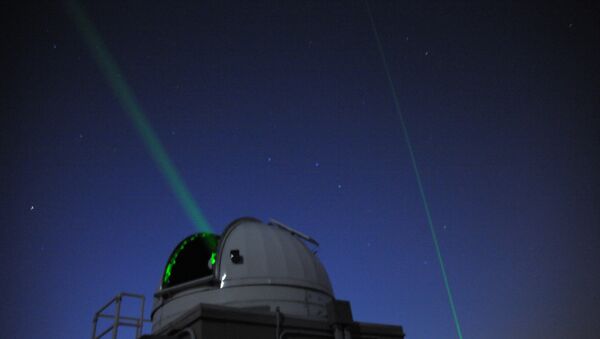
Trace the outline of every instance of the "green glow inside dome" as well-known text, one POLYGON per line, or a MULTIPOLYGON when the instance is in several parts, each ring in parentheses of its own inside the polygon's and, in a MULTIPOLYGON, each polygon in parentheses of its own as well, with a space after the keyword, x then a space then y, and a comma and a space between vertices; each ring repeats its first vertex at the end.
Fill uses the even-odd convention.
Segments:
POLYGON ((219 237, 211 233, 195 233, 182 240, 175 248, 170 256, 165 268, 162 283, 162 288, 169 288, 180 284, 186 282, 211 275, 213 272, 213 268, 216 261, 216 253, 219 237))

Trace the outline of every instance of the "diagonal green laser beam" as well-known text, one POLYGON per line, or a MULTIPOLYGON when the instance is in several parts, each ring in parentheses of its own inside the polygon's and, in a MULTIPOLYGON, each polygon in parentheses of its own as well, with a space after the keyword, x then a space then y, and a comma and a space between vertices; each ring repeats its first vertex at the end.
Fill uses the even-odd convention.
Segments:
POLYGON ((400 121, 406 145, 407 145, 412 165, 416 178, 421 198, 425 211, 429 227, 432 237, 444 283, 457 334, 460 339, 463 339, 462 333, 450 286, 447 275, 443 258, 441 252, 436 233, 433 224, 429 206, 425 193, 415 157, 412 145, 396 92, 395 86, 390 74, 386 58, 374 20, 368 0, 365 1, 372 28, 378 48, 379 53, 382 61, 392 95, 396 112, 400 121))
POLYGON ((86 14, 82 6, 75 0, 67 1, 67 8, 70 15, 83 37, 86 44, 121 105, 128 115, 148 151, 189 218, 200 232, 207 232, 211 230, 209 224, 198 207, 193 197, 156 134, 137 101, 133 92, 124 79, 117 65, 93 24, 86 14))

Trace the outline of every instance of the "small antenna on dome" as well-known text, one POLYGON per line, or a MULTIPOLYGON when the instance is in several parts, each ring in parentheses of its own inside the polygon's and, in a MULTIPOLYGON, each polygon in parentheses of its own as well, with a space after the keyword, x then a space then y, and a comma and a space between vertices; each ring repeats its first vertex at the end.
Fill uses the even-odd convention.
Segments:
POLYGON ((277 226, 293 234, 294 235, 299 237, 306 241, 307 241, 313 244, 318 247, 319 247, 319 243, 314 239, 296 230, 295 230, 288 226, 270 217, 269 221, 269 225, 272 225, 277 226))

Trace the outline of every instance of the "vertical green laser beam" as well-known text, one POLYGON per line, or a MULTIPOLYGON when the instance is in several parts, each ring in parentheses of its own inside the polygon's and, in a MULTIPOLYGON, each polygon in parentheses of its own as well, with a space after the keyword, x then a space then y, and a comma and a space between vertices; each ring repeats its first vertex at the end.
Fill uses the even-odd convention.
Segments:
POLYGON ((76 24, 86 44, 121 105, 128 115, 144 143, 146 148, 164 176, 168 184, 188 216, 200 232, 210 232, 210 227, 184 182, 153 129, 137 101, 133 92, 124 79, 118 67, 91 21, 80 4, 76 0, 67 1, 67 7, 70 15, 76 24))
POLYGON ((446 271, 437 237, 433 224, 430 211, 415 157, 412 145, 396 92, 395 86, 390 74, 387 62, 380 39, 373 17, 368 0, 365 1, 372 28, 387 78, 392 95, 396 111, 399 118, 403 133, 405 142, 407 146, 420 193, 421 198, 425 211, 429 227, 432 237, 444 283, 457 333, 458 337, 461 339, 463 338, 461 329, 446 271))

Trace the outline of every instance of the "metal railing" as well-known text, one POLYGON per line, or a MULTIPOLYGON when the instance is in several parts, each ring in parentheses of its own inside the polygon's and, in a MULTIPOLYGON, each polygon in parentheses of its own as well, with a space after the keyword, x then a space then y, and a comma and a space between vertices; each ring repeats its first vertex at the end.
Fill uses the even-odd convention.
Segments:
POLYGON ((144 322, 150 322, 150 319, 144 319, 144 314, 145 296, 143 295, 122 292, 113 298, 105 305, 96 312, 93 321, 93 326, 92 339, 97 339, 101 338, 107 334, 112 332, 112 339, 116 339, 118 334, 118 328, 121 326, 132 327, 136 327, 136 339, 140 337, 142 333, 144 322), (124 298, 140 299, 140 312, 139 317, 123 316, 121 314, 121 305, 124 298), (97 335, 98 320, 102 318, 105 319, 113 319, 112 324, 97 335), (115 304, 114 314, 108 314, 104 313, 112 304, 115 304))

